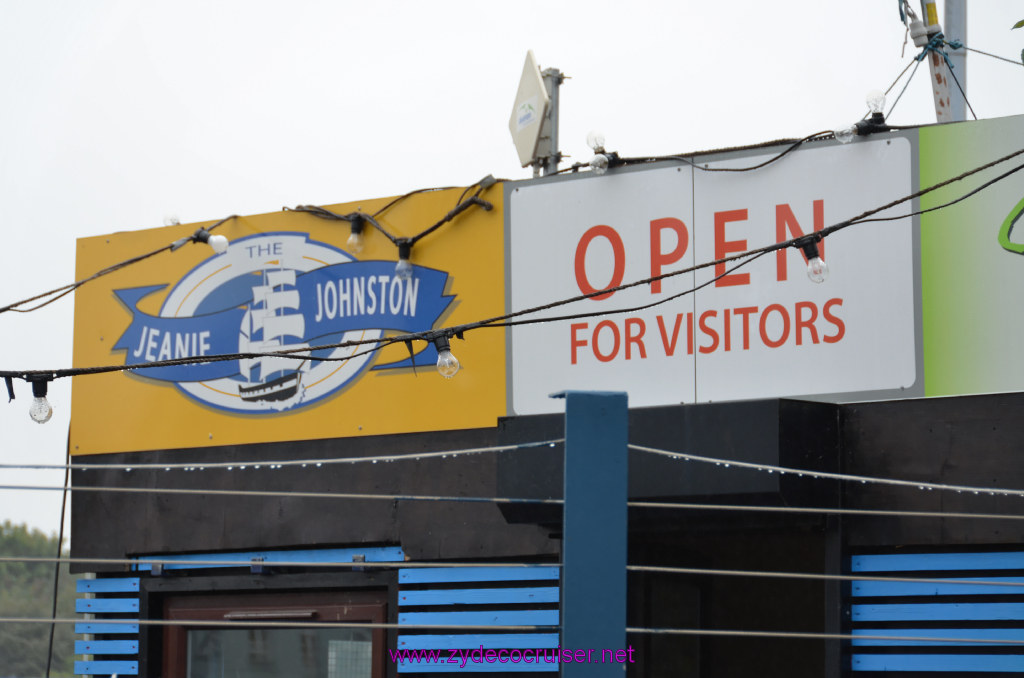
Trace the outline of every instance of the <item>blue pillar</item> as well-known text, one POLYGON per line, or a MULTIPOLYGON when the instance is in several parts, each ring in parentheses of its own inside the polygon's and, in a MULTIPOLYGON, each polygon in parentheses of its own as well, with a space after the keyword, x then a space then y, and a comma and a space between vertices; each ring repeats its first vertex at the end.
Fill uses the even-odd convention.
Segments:
POLYGON ((563 394, 566 400, 562 575, 561 646, 563 650, 594 650, 585 663, 561 663, 561 675, 565 678, 622 678, 627 664, 614 661, 601 663, 602 650, 609 650, 621 660, 627 657, 626 648, 627 482, 628 409, 626 393, 568 392, 563 394))

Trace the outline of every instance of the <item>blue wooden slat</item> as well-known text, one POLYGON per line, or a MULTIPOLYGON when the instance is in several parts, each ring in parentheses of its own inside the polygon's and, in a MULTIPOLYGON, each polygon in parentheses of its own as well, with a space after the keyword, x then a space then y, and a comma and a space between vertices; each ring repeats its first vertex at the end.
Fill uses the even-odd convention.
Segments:
POLYGON ((559 599, 559 587, 533 587, 527 588, 463 589, 405 591, 399 592, 398 605, 445 605, 468 604, 502 604, 525 603, 557 603, 559 599))
POLYGON ((856 572, 885 571, 967 570, 1024 569, 1024 552, 1001 552, 997 553, 946 553, 861 555, 851 557, 851 571, 856 572))
MULTIPOLYGON (((917 628, 895 629, 866 629, 861 628, 852 630, 852 635, 859 636, 915 637, 987 640, 1018 640, 1024 644, 1024 628, 1012 629, 938 629, 934 628, 924 629, 917 628)), ((978 643, 962 641, 910 641, 855 638, 851 644, 855 646, 988 646, 992 645, 1014 647, 1005 643, 978 643)))
POLYGON ((80 675, 138 675, 138 661, 74 661, 74 673, 80 675))
POLYGON ((407 624, 496 625, 549 625, 554 626, 559 623, 559 610, 498 610, 492 611, 445 612, 407 612, 399 614, 398 624, 407 624))
POLYGON ((77 613, 104 613, 139 612, 139 603, 138 599, 126 598, 112 598, 108 599, 98 598, 92 599, 77 599, 75 602, 75 608, 77 613))
POLYGON ((137 654, 139 649, 139 642, 136 640, 94 640, 90 641, 75 641, 75 654, 84 655, 93 655, 98 654, 102 655, 115 654, 137 654))
POLYGON ((962 579, 970 581, 980 581, 1005 582, 1023 584, 1019 586, 1008 586, 977 584, 956 584, 912 582, 853 581, 850 594, 855 597, 886 596, 925 596, 948 595, 1024 595, 1024 577, 967 577, 962 579))
POLYGON ((852 655, 851 668, 856 671, 897 671, 966 672, 1017 672, 1024 671, 1024 655, 976 655, 972 654, 958 655, 892 655, 888 654, 868 655, 852 655))
POLYGON ((554 580, 558 580, 560 568, 548 566, 530 566, 526 567, 465 567, 443 568, 409 568, 399 570, 399 584, 499 581, 554 580))
POLYGON ((926 604, 856 604, 851 606, 851 617, 853 621, 915 621, 938 620, 1024 620, 1024 603, 928 603, 926 604))
MULTIPOLYGON (((405 555, 400 547, 369 547, 367 548, 313 549, 281 551, 270 550, 240 553, 222 553, 151 555, 141 557, 145 559, 172 561, 163 565, 165 570, 184 569, 205 569, 219 567, 243 567, 243 565, 198 564, 189 561, 210 561, 234 563, 241 562, 247 563, 255 558, 262 558, 264 566, 286 566, 290 563, 302 563, 309 562, 329 564, 353 562, 353 555, 364 555, 367 562, 386 562, 405 563, 405 555)), ((139 571, 150 571, 153 566, 149 563, 141 563, 132 567, 139 571)))
POLYGON ((400 635, 397 640, 398 650, 466 649, 527 648, 550 649, 558 647, 559 637, 557 633, 511 633, 507 634, 494 634, 400 635))
POLYGON ((83 579, 77 581, 76 588, 78 593, 133 592, 138 592, 140 589, 140 578, 83 579))
POLYGON ((138 633, 139 625, 135 620, 110 620, 106 624, 93 619, 93 621, 87 622, 75 623, 75 634, 129 634, 138 633))

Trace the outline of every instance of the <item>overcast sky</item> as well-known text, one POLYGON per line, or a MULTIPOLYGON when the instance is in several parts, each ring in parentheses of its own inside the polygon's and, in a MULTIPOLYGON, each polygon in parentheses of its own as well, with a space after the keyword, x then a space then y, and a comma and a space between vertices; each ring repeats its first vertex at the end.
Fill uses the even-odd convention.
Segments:
MULTIPOLYGON (((125 0, 0 2, 0 230, 0 306, 74 280, 75 238, 159 226, 172 215, 186 222, 273 211, 303 203, 327 204, 400 194, 419 187, 469 184, 487 174, 516 180, 531 176, 518 164, 507 126, 526 51, 532 48, 542 68, 557 67, 570 77, 562 88, 561 147, 574 160, 589 160, 586 132, 601 129, 610 148, 626 156, 657 155, 739 145, 845 127, 865 114, 865 93, 888 87, 916 51, 911 43, 901 58, 905 31, 892 0, 853 5, 816 0, 704 2, 689 1, 579 2, 332 2, 192 1, 140 3, 125 0)), ((71 366, 73 300, 70 296, 39 312, 0 314, 0 370, 47 369, 71 366)), ((71 408, 68 382, 51 384, 52 420, 41 427, 27 417, 30 391, 21 381, 16 402, 0 406, 0 463, 62 463, 71 408)), ((968 97, 980 119, 1024 113, 1024 68, 972 53, 968 58, 968 97)), ((1017 0, 970 2, 966 45, 1016 60, 1024 47, 1024 30, 1010 31, 1024 10, 1017 0)), ((0 517, 55 533, 59 523, 60 493, 0 491, 0 517)), ((936 120, 924 64, 889 119, 895 125, 927 124, 936 120)), ((2 484, 61 484, 63 473, 4 471, 2 484)))

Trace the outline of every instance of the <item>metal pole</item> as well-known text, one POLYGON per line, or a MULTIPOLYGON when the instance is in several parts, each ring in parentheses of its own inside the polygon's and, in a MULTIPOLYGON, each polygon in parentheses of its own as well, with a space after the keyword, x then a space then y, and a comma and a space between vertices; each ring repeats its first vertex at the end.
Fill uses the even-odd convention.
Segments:
POLYGON ((546 155, 537 160, 542 163, 544 176, 557 172, 561 156, 558 145, 559 101, 560 86, 564 80, 564 74, 556 68, 548 68, 541 73, 550 101, 548 114, 541 131, 542 139, 547 136, 546 155))
MULTIPOLYGON (((954 50, 950 49, 948 54, 959 88, 953 83, 949 90, 950 112, 953 121, 963 121, 967 119, 967 102, 960 88, 966 93, 967 89, 967 66, 965 49, 954 50)), ((944 31, 947 41, 951 42, 957 40, 967 45, 967 13, 965 0, 946 0, 944 10, 944 31)))
MULTIPOLYGON (((956 88, 950 82, 948 69, 942 56, 934 50, 928 54, 928 58, 936 115, 936 120, 940 123, 953 121, 950 108, 950 90, 956 88)), ((942 31, 938 16, 937 4, 935 0, 922 0, 922 20, 927 30, 929 39, 942 31)))
POLYGON ((627 395, 622 393, 568 392, 560 395, 566 398, 561 618, 560 657, 565 660, 565 651, 572 651, 572 662, 560 661, 562 678, 623 678, 628 663, 635 660, 634 650, 626 647, 626 610, 628 431, 627 395))

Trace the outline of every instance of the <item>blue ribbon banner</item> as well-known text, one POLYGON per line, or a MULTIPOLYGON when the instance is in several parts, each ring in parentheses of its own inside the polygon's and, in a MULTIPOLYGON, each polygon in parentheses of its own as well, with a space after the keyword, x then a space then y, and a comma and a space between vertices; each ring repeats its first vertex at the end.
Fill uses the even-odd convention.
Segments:
MULTIPOLYGON (((115 290, 115 295, 133 314, 132 322, 114 345, 114 350, 126 350, 125 364, 142 366, 154 361, 219 354, 246 352, 239 338, 245 335, 246 314, 255 311, 291 318, 285 325, 292 328, 301 327, 303 336, 279 335, 282 344, 306 343, 311 346, 336 342, 344 332, 365 329, 413 333, 431 329, 455 296, 443 294, 449 277, 446 272, 415 266, 412 279, 404 282, 394 276, 394 263, 390 261, 360 261, 327 266, 304 273, 296 273, 295 285, 286 287, 290 302, 282 307, 268 309, 264 303, 254 301, 253 290, 261 283, 258 276, 242 276, 212 291, 199 305, 197 314, 189 317, 160 317, 138 310, 137 306, 145 297, 167 287, 162 285, 115 290)), ((154 368, 140 373, 149 378, 175 382, 199 382, 240 375, 238 360, 154 368)), ((429 364, 435 359, 430 347, 411 359, 377 368, 406 367, 429 364)), ((326 357, 330 349, 315 353, 326 357)))

